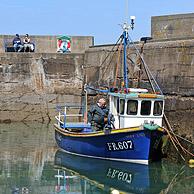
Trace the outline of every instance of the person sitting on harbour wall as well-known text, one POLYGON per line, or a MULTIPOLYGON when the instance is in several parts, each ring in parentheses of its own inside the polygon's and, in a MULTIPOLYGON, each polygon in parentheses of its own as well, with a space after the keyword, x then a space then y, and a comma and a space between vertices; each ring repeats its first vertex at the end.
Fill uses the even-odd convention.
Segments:
POLYGON ((88 122, 91 123, 92 129, 96 131, 101 130, 103 130, 104 127, 107 122, 107 119, 109 111, 106 106, 106 100, 104 98, 100 98, 97 103, 96 105, 92 106, 88 112, 88 122))
POLYGON ((28 34, 26 34, 24 39, 23 40, 24 47, 24 51, 25 53, 28 49, 29 52, 34 51, 34 44, 30 42, 30 39, 28 34))
POLYGON ((19 34, 16 34, 16 35, 13 40, 13 45, 15 53, 16 52, 21 52, 23 48, 22 42, 19 36, 19 34))

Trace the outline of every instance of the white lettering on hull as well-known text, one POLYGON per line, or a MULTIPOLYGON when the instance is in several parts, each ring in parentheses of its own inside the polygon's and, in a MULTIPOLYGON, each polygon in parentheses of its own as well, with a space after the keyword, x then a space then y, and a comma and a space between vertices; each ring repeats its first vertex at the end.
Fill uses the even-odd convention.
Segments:
POLYGON ((108 151, 117 151, 128 150, 132 150, 134 149, 134 145, 132 141, 131 140, 127 140, 127 141, 111 142, 107 143, 107 147, 108 151))

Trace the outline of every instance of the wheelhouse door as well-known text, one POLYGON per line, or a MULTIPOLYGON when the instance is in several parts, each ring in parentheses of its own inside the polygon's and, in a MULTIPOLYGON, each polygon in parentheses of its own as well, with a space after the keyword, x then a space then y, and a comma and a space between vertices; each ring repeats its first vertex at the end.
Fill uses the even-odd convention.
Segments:
POLYGON ((118 127, 123 128, 124 128, 125 118, 124 114, 125 116, 125 99, 119 99, 118 102, 119 106, 117 107, 119 107, 118 112, 119 110, 119 122, 120 126, 118 127))
POLYGON ((111 96, 110 101, 110 112, 113 114, 114 118, 115 122, 114 120, 114 125, 116 129, 123 127, 124 127, 124 119, 125 103, 125 99, 120 99, 119 97, 111 96))

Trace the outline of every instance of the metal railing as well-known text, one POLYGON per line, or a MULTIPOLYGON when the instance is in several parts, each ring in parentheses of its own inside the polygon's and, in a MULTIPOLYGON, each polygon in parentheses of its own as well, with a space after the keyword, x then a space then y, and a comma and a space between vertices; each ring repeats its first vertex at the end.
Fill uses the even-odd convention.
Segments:
POLYGON ((58 112, 58 115, 54 117, 57 121, 58 126, 63 126, 61 127, 65 128, 67 122, 69 122, 69 120, 73 120, 72 122, 78 121, 78 123, 86 123, 86 121, 84 117, 85 106, 75 105, 66 105, 64 106, 58 106, 56 107, 58 112), (76 113, 73 113, 74 112, 76 113), (68 119, 69 118, 71 119, 68 119))

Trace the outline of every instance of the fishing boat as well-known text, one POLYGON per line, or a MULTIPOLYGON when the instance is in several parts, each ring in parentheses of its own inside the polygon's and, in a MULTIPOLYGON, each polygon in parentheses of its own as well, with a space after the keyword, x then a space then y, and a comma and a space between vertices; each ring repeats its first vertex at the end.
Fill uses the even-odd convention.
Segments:
MULTIPOLYGON (((145 165, 141 164, 112 161, 100 160, 92 158, 82 157, 66 153, 62 151, 58 150, 55 155, 55 159, 54 163, 55 167, 59 172, 57 177, 61 177, 61 183, 58 183, 61 189, 64 182, 67 187, 67 178, 72 177, 77 179, 81 178, 82 182, 84 180, 87 185, 88 183, 88 191, 89 189, 89 185, 93 185, 99 188, 106 189, 107 193, 112 193, 110 192, 114 190, 118 190, 120 194, 124 192, 131 193, 142 193, 140 194, 149 193, 160 193, 162 189, 167 188, 167 183, 163 179, 163 169, 161 163, 156 162, 149 165, 145 165), (63 180, 65 175, 66 180, 63 180)), ((68 185, 69 189, 72 185, 68 185)), ((91 193, 91 189, 90 192, 83 192, 86 193, 91 193)))
MULTIPOLYGON (((126 23, 122 26, 123 30, 122 34, 120 38, 122 42, 123 50, 123 85, 116 87, 111 87, 106 90, 97 90, 107 94, 109 101, 109 113, 107 125, 101 131, 94 131, 91 125, 87 120, 87 113, 88 105, 86 99, 85 111, 81 114, 80 112, 76 113, 75 109, 80 107, 69 105, 58 107, 58 115, 56 116, 55 131, 55 137, 57 145, 64 151, 72 154, 90 158, 136 163, 148 165, 150 161, 160 160, 162 156, 162 140, 166 130, 162 126, 162 122, 164 114, 164 97, 156 81, 150 72, 140 52, 136 49, 149 80, 150 88, 133 87, 129 87, 129 83, 127 59, 127 50, 129 43, 129 29, 133 28, 134 18, 132 18, 130 26, 126 23), (71 122, 67 119, 74 117, 71 122), (67 112, 72 109, 71 113, 67 112), (79 116, 79 119, 74 119, 79 116)), ((87 91, 92 88, 86 85, 84 86, 87 98, 87 91)))

